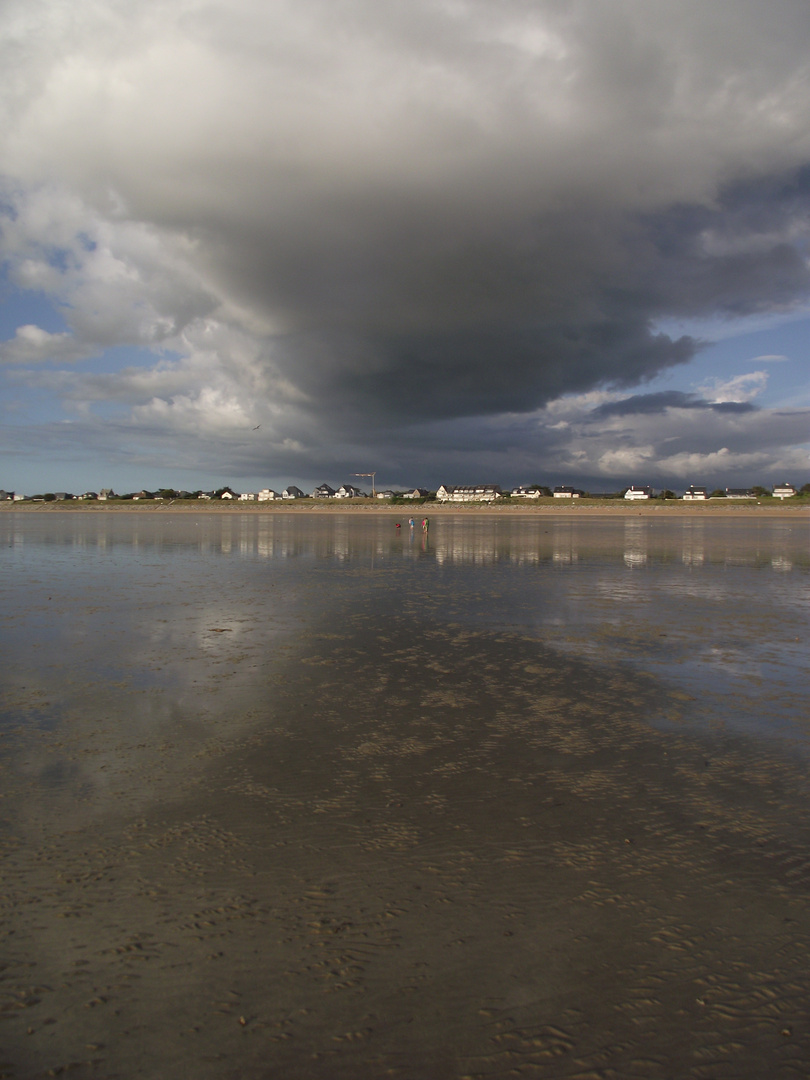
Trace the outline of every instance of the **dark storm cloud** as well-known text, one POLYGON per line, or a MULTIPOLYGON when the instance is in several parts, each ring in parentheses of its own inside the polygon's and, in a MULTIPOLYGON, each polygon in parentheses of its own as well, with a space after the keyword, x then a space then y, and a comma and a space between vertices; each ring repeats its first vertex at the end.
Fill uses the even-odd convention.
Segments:
POLYGON ((701 409, 729 413, 743 413, 756 410, 756 406, 750 402, 710 402, 694 394, 677 391, 666 391, 656 393, 636 395, 617 401, 609 402, 595 408, 592 413, 592 417, 625 416, 639 414, 652 414, 661 413, 668 409, 701 409))
POLYGON ((440 334, 409 334, 360 340, 323 337, 281 342, 275 357, 281 368, 296 380, 311 399, 335 404, 350 415, 376 408, 380 422, 528 411, 563 393, 585 389, 604 380, 625 386, 691 357, 695 346, 689 337, 673 341, 644 327, 618 319, 593 323, 516 327, 503 325, 461 329, 440 334))
POLYGON ((280 245, 269 235, 244 263, 245 289, 258 306, 267 295, 275 297, 292 332, 275 340, 275 362, 315 401, 341 400, 345 406, 374 404, 390 417, 455 416, 534 408, 560 395, 598 385, 631 386, 692 358, 700 345, 688 336, 673 340, 652 328, 663 317, 732 316, 790 307, 810 294, 810 274, 800 248, 784 239, 810 212, 808 195, 791 182, 792 174, 766 190, 722 193, 715 209, 678 206, 655 215, 599 215, 587 204, 574 213, 539 211, 529 200, 498 207, 498 222, 479 208, 477 215, 449 207, 434 222, 435 206, 392 206, 380 217, 349 209, 338 242, 295 235, 280 245))

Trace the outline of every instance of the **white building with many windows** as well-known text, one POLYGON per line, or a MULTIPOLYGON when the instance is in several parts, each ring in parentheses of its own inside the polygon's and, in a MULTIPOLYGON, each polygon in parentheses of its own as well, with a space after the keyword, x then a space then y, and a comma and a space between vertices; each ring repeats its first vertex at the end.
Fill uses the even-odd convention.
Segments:
POLYGON ((498 485, 456 486, 441 485, 436 493, 437 501, 470 502, 490 502, 503 497, 503 493, 498 485))

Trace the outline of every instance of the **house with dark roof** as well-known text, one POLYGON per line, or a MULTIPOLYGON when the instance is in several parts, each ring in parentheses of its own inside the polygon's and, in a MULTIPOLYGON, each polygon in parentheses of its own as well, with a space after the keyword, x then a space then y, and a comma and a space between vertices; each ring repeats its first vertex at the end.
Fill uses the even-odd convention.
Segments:
POLYGON ((625 492, 624 497, 627 500, 650 500, 653 496, 653 491, 652 487, 631 485, 625 492))

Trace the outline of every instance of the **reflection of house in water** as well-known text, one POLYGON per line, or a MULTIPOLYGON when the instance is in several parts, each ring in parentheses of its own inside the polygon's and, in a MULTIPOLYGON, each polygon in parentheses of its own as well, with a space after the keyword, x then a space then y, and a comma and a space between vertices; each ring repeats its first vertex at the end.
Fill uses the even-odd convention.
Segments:
POLYGON ((339 521, 335 522, 333 545, 333 555, 340 561, 345 561, 349 558, 350 552, 349 528, 347 521, 339 521))
POLYGON ((435 558, 438 564, 451 563, 461 563, 479 565, 491 564, 497 560, 497 524, 491 520, 459 523, 450 522, 444 523, 441 531, 432 543, 435 558))
POLYGON ((774 570, 778 572, 787 572, 793 569, 793 562, 783 556, 774 556, 771 560, 771 565, 774 570))
POLYGON ((462 522, 443 521, 435 536, 431 536, 431 548, 438 564, 450 563, 474 565, 486 565, 504 561, 516 565, 536 565, 549 558, 548 543, 543 541, 541 529, 537 526, 520 530, 506 529, 496 521, 462 522))
POLYGON ((645 524, 635 521, 626 521, 624 529, 624 540, 623 561, 629 568, 636 568, 646 565, 648 560, 648 531, 645 524))
POLYGON ((559 564, 571 564, 577 562, 579 557, 574 538, 574 532, 570 525, 554 527, 552 539, 552 562, 559 564))
POLYGON ((693 523, 684 530, 681 558, 682 563, 687 566, 702 566, 705 561, 705 550, 704 523, 693 523))

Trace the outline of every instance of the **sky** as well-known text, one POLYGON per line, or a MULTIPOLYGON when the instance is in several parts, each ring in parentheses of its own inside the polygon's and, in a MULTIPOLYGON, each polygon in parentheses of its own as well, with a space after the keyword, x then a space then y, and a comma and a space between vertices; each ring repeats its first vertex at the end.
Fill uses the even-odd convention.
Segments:
POLYGON ((373 470, 378 487, 542 483, 610 492, 633 483, 672 488, 810 482, 810 7, 801 0, 317 0, 5 0, 0 11, 0 487, 21 492, 140 489, 340 485, 373 470))

